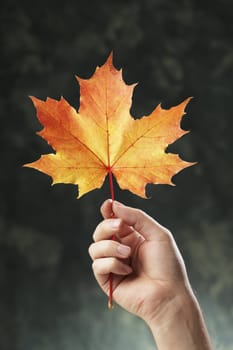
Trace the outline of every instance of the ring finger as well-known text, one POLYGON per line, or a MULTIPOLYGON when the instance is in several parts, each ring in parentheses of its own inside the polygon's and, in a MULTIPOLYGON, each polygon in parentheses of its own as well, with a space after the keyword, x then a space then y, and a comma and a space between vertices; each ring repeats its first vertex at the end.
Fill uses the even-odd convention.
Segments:
POLYGON ((112 240, 103 240, 96 243, 91 244, 89 248, 89 253, 92 259, 93 260, 101 258, 110 257, 123 258, 127 258, 129 257, 131 252, 131 248, 128 246, 112 240))
POLYGON ((95 275, 107 275, 111 273, 118 275, 126 275, 132 272, 132 268, 128 265, 126 264, 122 261, 118 259, 110 257, 111 258, 102 258, 94 260, 93 265, 92 265, 95 275))

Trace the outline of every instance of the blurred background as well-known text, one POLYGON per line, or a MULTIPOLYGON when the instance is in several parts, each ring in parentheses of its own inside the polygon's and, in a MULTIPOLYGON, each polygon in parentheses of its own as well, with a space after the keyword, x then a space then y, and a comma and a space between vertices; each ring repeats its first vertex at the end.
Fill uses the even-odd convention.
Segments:
POLYGON ((155 349, 152 338, 144 323, 117 307, 110 313, 107 308, 107 299, 98 288, 92 274, 91 263, 87 251, 96 224, 100 221, 99 206, 109 195, 108 183, 77 201, 77 187, 70 185, 58 185, 51 187, 51 178, 21 165, 39 159, 40 154, 50 152, 48 145, 34 133, 40 129, 29 94, 44 100, 47 96, 58 99, 63 95, 75 108, 79 107, 79 88, 74 75, 87 78, 92 75, 96 66, 104 63, 110 52, 114 50, 114 64, 123 70, 124 79, 128 84, 138 82, 133 98, 132 115, 136 118, 149 113, 159 102, 165 108, 178 104, 188 96, 193 96, 181 125, 190 133, 168 148, 170 152, 178 152, 186 161, 198 161, 198 165, 187 169, 174 177, 176 187, 147 185, 147 201, 119 189, 115 183, 117 200, 143 209, 172 231, 184 257, 193 287, 202 307, 216 349, 233 350, 233 219, 232 210, 233 190, 232 144, 233 58, 233 6, 230 0, 164 0, 42 1, 1 1, 0 20, 0 89, 0 113, 1 117, 0 140, 1 171, 0 178, 0 349, 5 350, 55 350, 141 349, 148 350, 155 349))

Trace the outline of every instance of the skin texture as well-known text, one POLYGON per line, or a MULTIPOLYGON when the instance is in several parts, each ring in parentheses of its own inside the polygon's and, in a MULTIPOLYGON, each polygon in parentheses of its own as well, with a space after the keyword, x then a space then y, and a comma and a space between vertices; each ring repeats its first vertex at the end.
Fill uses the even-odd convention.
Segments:
POLYGON ((105 293, 109 294, 109 274, 113 272, 113 295, 114 301, 127 311, 139 317, 145 321, 151 330, 159 350, 177 349, 182 350, 208 350, 212 349, 206 327, 198 304, 190 286, 184 262, 171 233, 152 218, 140 210, 128 207, 115 201, 108 200, 103 203, 101 210, 104 219, 96 228, 93 236, 94 242, 89 249, 89 253, 93 261, 93 272, 98 283, 105 293), (116 240, 110 240, 114 236, 116 240))

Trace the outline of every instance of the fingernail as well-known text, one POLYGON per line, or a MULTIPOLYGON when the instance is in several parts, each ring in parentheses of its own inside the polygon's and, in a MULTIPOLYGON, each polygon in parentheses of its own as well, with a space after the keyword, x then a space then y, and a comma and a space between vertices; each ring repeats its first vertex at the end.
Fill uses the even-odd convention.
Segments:
POLYGON ((130 247, 120 244, 119 246, 118 244, 117 250, 120 255, 124 257, 128 257, 130 253, 131 249, 130 247))
POLYGON ((118 219, 110 219, 110 223, 111 227, 115 229, 119 227, 120 223, 120 220, 118 219))
POLYGON ((124 265, 125 274, 126 273, 128 274, 132 272, 132 268, 128 265, 124 265))

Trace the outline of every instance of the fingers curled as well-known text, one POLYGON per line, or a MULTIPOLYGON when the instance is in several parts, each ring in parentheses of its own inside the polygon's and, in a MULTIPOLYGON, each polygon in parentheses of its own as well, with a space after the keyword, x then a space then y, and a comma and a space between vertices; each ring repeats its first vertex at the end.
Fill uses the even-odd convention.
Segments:
POLYGON ((95 275, 105 275, 111 273, 118 275, 127 275, 131 273, 132 272, 132 268, 128 265, 126 264, 122 261, 112 257, 107 257, 109 258, 102 258, 94 260, 92 266, 95 275))
POLYGON ((122 219, 116 218, 109 218, 111 219, 106 219, 99 224, 96 228, 93 235, 93 238, 95 242, 102 240, 110 239, 114 236, 115 237, 123 237, 129 234, 133 231, 132 227, 129 226, 122 221, 122 219))
POLYGON ((89 248, 89 254, 93 260, 106 257, 127 258, 129 257, 131 252, 131 248, 128 246, 112 240, 104 240, 91 244, 89 248))

